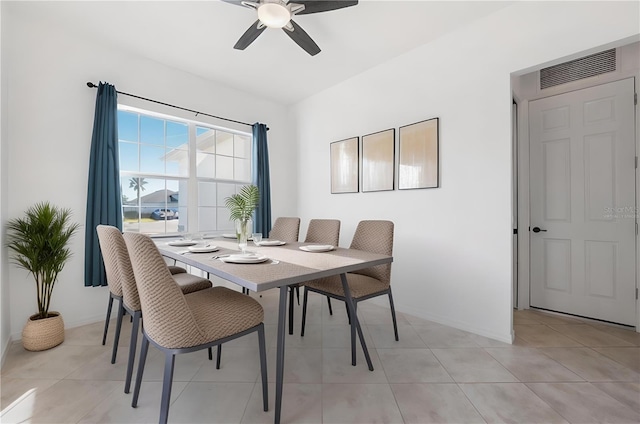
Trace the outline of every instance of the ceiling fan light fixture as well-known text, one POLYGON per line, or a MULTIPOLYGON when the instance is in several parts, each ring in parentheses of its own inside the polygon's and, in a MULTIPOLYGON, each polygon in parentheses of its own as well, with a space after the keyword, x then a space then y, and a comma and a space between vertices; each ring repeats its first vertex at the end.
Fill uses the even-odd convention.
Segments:
POLYGON ((263 3, 257 8, 258 17, 261 22, 268 27, 273 28, 282 28, 287 25, 291 18, 291 13, 287 7, 279 3, 263 3))

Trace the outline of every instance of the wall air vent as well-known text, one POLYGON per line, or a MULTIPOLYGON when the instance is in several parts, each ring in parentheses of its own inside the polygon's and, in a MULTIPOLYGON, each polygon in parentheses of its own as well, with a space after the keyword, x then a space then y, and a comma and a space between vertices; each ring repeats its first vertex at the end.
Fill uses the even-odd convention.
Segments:
POLYGON ((616 50, 615 48, 546 68, 540 69, 540 88, 544 89, 598 75, 614 71, 616 70, 616 50))

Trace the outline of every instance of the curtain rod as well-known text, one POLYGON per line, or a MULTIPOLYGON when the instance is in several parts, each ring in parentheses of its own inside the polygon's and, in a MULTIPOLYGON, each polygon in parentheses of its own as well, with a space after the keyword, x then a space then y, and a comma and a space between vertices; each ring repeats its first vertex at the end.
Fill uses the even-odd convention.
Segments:
MULTIPOLYGON (((236 123, 248 126, 252 126, 252 124, 247 123, 214 115, 209 114, 186 108, 178 106, 155 100, 124 92, 115 90, 119 94, 120 94, 136 98, 150 102, 182 110, 190 112, 195 113, 196 116, 201 115, 236 123)), ((98 88, 98 86, 91 82, 87 82, 86 85, 90 88, 98 88)), ((267 132, 269 129, 267 126, 267 132)))

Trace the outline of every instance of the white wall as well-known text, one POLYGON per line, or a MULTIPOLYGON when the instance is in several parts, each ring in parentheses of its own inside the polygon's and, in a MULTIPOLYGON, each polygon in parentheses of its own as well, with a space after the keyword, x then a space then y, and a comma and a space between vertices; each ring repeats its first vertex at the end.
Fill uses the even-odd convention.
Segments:
POLYGON ((341 246, 349 244, 358 221, 362 219, 389 219, 396 223, 392 284, 397 309, 439 322, 505 341, 512 339, 511 228, 511 73, 637 34, 640 28, 638 3, 550 2, 530 3, 522 2, 504 9, 484 19, 341 83, 294 106, 292 112, 297 122, 295 140, 299 145, 299 212, 304 222, 315 217, 332 217, 342 219, 341 246), (440 117, 440 150, 441 188, 435 189, 330 195, 329 142, 409 124, 433 117, 440 117))
MULTIPOLYGON (((6 106, 1 112, 8 123, 7 142, 9 160, 7 173, 8 179, 7 214, 3 219, 19 216, 28 207, 38 201, 48 200, 60 206, 72 208, 76 220, 84 225, 85 217, 88 166, 96 90, 87 88, 85 82, 103 80, 113 83, 119 90, 205 112, 251 123, 258 121, 268 124, 272 174, 272 198, 274 216, 295 214, 297 189, 295 175, 296 148, 290 144, 291 138, 284 107, 136 56, 129 56, 82 34, 68 34, 54 23, 36 22, 23 13, 20 4, 14 3, 2 11, 7 14, 3 36, 6 42, 2 49, 3 77, 7 77, 6 106)), ((67 327, 104 319, 108 294, 107 288, 83 288, 84 234, 79 234, 73 241, 74 256, 62 272, 54 293, 51 309, 62 312, 67 327)), ((10 265, 8 276, 11 293, 11 333, 17 338, 28 316, 36 311, 34 284, 26 272, 10 265)), ((149 107, 153 105, 139 103, 138 106, 149 107)), ((3 288, 7 280, 3 275, 3 288)), ((219 125, 228 124, 210 121, 219 125)), ((233 127, 244 130, 248 127, 233 127)))
MULTIPOLYGON (((6 77, 7 73, 3 71, 3 67, 6 66, 7 61, 2 59, 0 54, 0 222, 4 223, 7 215, 8 180, 7 176, 8 162, 6 129, 7 131, 6 115, 2 112, 6 110, 6 102, 7 98, 6 93, 6 77)), ((10 318, 8 272, 8 259, 5 247, 0 250, 0 359, 0 366, 4 359, 6 350, 9 344, 11 331, 10 326, 10 318)), ((4 44, 8 39, 2 35, 5 27, 4 21, 5 17, 2 11, 2 6, 0 3, 0 46, 0 50, 4 50, 4 44)), ((5 232, 0 230, 0 246, 5 246, 5 232)))

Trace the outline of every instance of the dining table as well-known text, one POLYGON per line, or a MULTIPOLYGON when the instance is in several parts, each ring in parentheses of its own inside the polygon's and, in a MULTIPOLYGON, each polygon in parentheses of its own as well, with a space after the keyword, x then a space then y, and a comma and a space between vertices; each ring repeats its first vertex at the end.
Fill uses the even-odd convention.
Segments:
POLYGON ((359 250, 335 247, 330 250, 324 249, 314 249, 314 243, 291 242, 274 244, 269 242, 259 245, 251 245, 246 249, 261 260, 250 260, 245 263, 230 263, 225 261, 233 255, 242 254, 235 239, 218 236, 197 241, 181 240, 177 238, 154 238, 154 242, 162 255, 233 283, 251 291, 260 292, 279 287, 279 301, 277 331, 276 363, 275 424, 280 424, 281 414, 285 352, 285 339, 287 292, 290 285, 297 284, 332 276, 340 276, 344 290, 347 307, 351 318, 351 333, 352 365, 356 366, 356 333, 362 347, 369 370, 373 371, 373 367, 356 312, 345 274, 371 267, 391 263, 394 257, 359 250))

